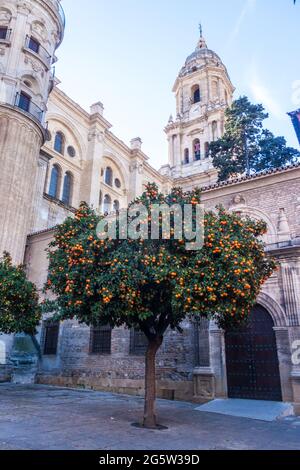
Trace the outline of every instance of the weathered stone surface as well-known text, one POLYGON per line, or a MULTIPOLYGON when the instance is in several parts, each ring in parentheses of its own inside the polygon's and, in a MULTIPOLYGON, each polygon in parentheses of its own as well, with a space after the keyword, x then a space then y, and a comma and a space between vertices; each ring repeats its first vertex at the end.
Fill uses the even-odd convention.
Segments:
POLYGON ((266 422, 250 419, 234 417, 196 411, 196 404, 158 400, 157 407, 159 423, 169 428, 163 431, 143 430, 132 427, 131 424, 142 419, 143 411, 143 398, 78 390, 70 390, 41 386, 22 387, 3 384, 0 388, 1 401, 0 414, 0 449, 51 450, 164 450, 258 450, 300 450, 300 419, 290 417, 274 422, 266 422))

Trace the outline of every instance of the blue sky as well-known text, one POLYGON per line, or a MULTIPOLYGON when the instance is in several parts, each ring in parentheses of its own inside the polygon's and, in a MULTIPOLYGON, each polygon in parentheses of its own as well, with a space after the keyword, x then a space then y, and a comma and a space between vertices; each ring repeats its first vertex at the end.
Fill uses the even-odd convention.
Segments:
POLYGON ((167 147, 166 138, 163 130, 171 113, 175 114, 175 100, 171 90, 178 73, 186 58, 195 48, 199 36, 198 24, 201 20, 208 47, 216 51, 227 67, 232 81, 236 89, 235 97, 245 94, 253 101, 263 103, 271 115, 265 125, 276 134, 284 135, 291 146, 298 146, 292 125, 285 113, 300 107, 300 47, 299 43, 300 1, 295 7, 291 0, 102 0, 63 0, 62 4, 66 14, 67 24, 64 42, 57 53, 59 61, 56 67, 56 73, 61 82, 60 88, 87 110, 92 103, 101 100, 105 107, 105 116, 113 125, 113 132, 128 144, 131 138, 139 136, 143 139, 143 148, 156 168, 167 162, 167 147))

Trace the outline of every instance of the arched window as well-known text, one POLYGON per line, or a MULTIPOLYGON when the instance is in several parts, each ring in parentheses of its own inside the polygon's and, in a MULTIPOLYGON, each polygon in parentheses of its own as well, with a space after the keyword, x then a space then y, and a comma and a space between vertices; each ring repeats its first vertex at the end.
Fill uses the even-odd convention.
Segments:
POLYGON ((111 168, 109 167, 107 167, 105 171, 105 183, 110 186, 114 185, 113 184, 113 172, 111 168))
POLYGON ((206 142, 205 145, 205 158, 208 158, 209 156, 209 142, 206 142))
POLYGON ((111 210, 111 197, 109 195, 105 195, 104 199, 103 210, 104 213, 109 213, 111 210))
POLYGON ((189 150, 187 147, 184 151, 184 164, 189 164, 189 150))
POLYGON ((57 132, 55 137, 54 146, 54 150, 59 153, 63 155, 64 154, 65 138, 62 132, 57 132))
POLYGON ((50 182, 49 191, 49 195, 54 198, 59 198, 59 190, 61 175, 61 171, 59 166, 58 165, 54 165, 52 169, 50 182))
POLYGON ((115 200, 113 205, 113 209, 116 213, 117 212, 120 210, 120 204, 118 200, 115 200))
POLYGON ((201 158, 201 150, 200 141, 199 139, 195 139, 193 143, 194 155, 194 159, 195 161, 199 161, 201 158))
POLYGON ((212 124, 212 135, 213 141, 217 140, 218 126, 218 125, 217 121, 213 121, 212 124))
POLYGON ((71 173, 69 172, 65 173, 63 189, 62 202, 65 204, 69 206, 71 205, 72 194, 73 184, 73 177, 71 173))
POLYGON ((192 100, 194 104, 200 102, 201 98, 200 92, 200 88, 199 85, 195 85, 192 89, 192 100))

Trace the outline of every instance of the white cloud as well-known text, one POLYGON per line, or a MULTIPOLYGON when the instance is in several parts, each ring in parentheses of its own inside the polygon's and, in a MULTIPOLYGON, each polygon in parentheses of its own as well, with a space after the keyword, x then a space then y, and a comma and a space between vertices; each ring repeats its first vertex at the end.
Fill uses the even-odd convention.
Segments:
POLYGON ((257 0, 246 0, 246 2, 238 18, 237 19, 230 36, 227 45, 227 47, 231 46, 234 41, 238 36, 240 32, 242 26, 248 14, 255 8, 257 0))

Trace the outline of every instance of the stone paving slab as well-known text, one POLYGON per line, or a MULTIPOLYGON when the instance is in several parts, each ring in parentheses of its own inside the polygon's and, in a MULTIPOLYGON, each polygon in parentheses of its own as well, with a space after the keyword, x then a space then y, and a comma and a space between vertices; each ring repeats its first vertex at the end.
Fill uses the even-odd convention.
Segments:
POLYGON ((208 403, 200 406, 195 409, 201 412, 207 412, 246 418, 271 422, 286 417, 293 415, 293 406, 288 403, 255 400, 233 399, 216 399, 208 403))
POLYGON ((209 450, 213 449, 239 450, 243 449, 274 450, 300 450, 300 418, 290 417, 274 422, 257 421, 250 419, 196 411, 197 405, 190 403, 158 400, 157 407, 160 424, 168 426, 166 431, 143 430, 132 427, 131 423, 141 419, 143 411, 143 398, 98 392, 41 386, 21 386, 5 384, 0 386, 0 449, 5 450, 19 449, 34 450, 209 450))

